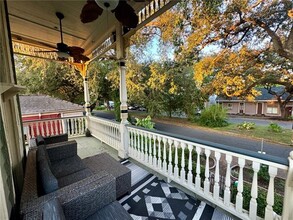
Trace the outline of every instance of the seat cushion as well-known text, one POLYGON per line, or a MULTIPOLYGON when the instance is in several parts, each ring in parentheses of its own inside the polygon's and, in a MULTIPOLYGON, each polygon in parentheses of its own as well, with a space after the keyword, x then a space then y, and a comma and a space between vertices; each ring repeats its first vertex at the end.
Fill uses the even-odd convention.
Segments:
POLYGON ((42 190, 43 194, 47 194, 55 191, 59 188, 57 179, 52 173, 47 160, 43 160, 38 163, 38 166, 39 174, 41 185, 42 183, 42 190))
POLYGON ((65 216, 61 205, 58 199, 56 198, 50 200, 45 203, 43 208, 42 215, 43 218, 41 219, 48 220, 65 220, 65 216))
POLYGON ((58 179, 62 177, 66 176, 79 171, 85 169, 86 167, 80 158, 81 157, 76 156, 72 156, 74 157, 71 157, 56 161, 52 162, 51 165, 52 172, 58 179))
POLYGON ((84 179, 94 174, 93 173, 90 169, 89 169, 87 168, 76 172, 60 178, 58 180, 58 184, 60 188, 71 184, 84 179))

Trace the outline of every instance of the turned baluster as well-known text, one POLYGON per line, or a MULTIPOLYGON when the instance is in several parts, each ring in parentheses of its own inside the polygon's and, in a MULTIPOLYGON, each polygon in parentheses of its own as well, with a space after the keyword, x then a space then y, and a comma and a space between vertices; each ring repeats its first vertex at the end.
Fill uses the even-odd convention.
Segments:
POLYGON ((204 188, 204 193, 207 195, 209 195, 210 189, 209 171, 209 158, 211 151, 209 149, 205 149, 206 160, 205 173, 204 188))
POLYGON ((178 147, 179 143, 178 141, 174 141, 175 152, 174 165, 174 176, 175 178, 179 178, 179 174, 178 161, 178 147))
MULTIPOLYGON (((274 180, 277 174, 277 168, 275 167, 269 166, 269 173, 270 179, 269 184, 266 201, 267 201, 267 205, 265 211, 265 219, 268 220, 273 220, 274 218, 274 213, 273 209, 274 203, 274 180)), ((286 205, 290 205, 288 204, 283 204, 286 205)))
POLYGON ((227 154, 226 155, 226 161, 227 165, 226 170, 225 187, 224 194, 224 204, 229 207, 230 205, 231 191, 230 193, 231 178, 230 180, 231 176, 230 178, 231 173, 230 169, 231 169, 232 156, 227 154))
POLYGON ((170 138, 168 141, 169 149, 168 165, 168 172, 169 176, 172 176, 173 172, 172 157, 172 146, 173 142, 170 138))
POLYGON ((166 174, 167 170, 167 151, 166 147, 167 143, 167 140, 164 136, 163 141, 163 170, 166 174))
POLYGON ((214 184, 213 195, 215 200, 218 201, 219 199, 219 192, 220 188, 219 183, 220 178, 219 177, 219 163, 221 155, 221 153, 217 152, 215 152, 216 166, 215 171, 214 184))
POLYGON ((192 165, 192 154, 193 146, 190 144, 188 144, 189 155, 188 164, 188 176, 187 174, 188 184, 190 186, 192 186, 193 181, 193 177, 192 170, 193 170, 192 165))
POLYGON ((236 197, 236 211, 239 211, 237 212, 242 213, 243 209, 243 197, 242 192, 243 194, 243 169, 245 165, 245 159, 241 158, 238 159, 239 168, 239 172, 237 188, 238 191, 236 197))
POLYGON ((162 169, 162 165, 161 152, 161 143, 162 139, 161 136, 158 136, 158 169, 161 170, 162 169))
POLYGON ((260 169, 260 164, 257 162, 253 161, 252 167, 254 172, 253 177, 251 191, 251 196, 249 212, 249 218, 252 220, 256 220, 257 216, 257 200, 256 200, 258 196, 258 173, 260 169))
POLYGON ((196 168, 196 175, 195 182, 195 186, 197 190, 200 190, 201 184, 200 169, 200 160, 201 148, 198 146, 196 146, 197 157, 196 168))
POLYGON ((185 151, 186 145, 185 143, 181 143, 182 154, 181 157, 181 165, 180 178, 182 183, 186 183, 186 179, 185 164, 185 151))

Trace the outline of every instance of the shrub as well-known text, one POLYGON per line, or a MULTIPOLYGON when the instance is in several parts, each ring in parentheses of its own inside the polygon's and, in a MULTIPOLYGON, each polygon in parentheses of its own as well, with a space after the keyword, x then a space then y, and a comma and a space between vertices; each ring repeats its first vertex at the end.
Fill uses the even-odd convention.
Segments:
POLYGON ((114 104, 114 110, 115 120, 119 122, 121 121, 120 104, 121 104, 120 101, 115 101, 114 104))
POLYGON ((255 128, 255 123, 251 122, 247 122, 245 121, 241 123, 236 126, 240 129, 251 130, 255 128))
MULTIPOLYGON (((259 187, 258 189, 257 208, 257 215, 263 218, 264 218, 265 214, 265 209, 267 204, 266 201, 267 194, 267 190, 264 189, 259 187)), ((244 182, 243 189, 243 194, 242 192, 243 198, 243 207, 245 210, 249 210, 249 206, 251 198, 251 184, 245 183, 244 182)), ((274 200, 275 198, 273 209, 278 215, 282 215, 283 203, 283 196, 280 195, 275 193, 274 196, 274 200)), ((235 203, 236 201, 237 190, 237 186, 233 184, 231 188, 231 202, 235 203)))
POLYGON ((262 165, 261 164, 260 169, 258 173, 259 179, 260 179, 267 182, 271 179, 270 178, 268 171, 268 166, 266 165, 262 165))
POLYGON ((136 126, 138 126, 143 127, 148 129, 152 129, 154 128, 154 124, 151 120, 151 117, 149 116, 145 117, 147 118, 140 119, 136 118, 136 126))
POLYGON ((102 106, 99 106, 95 107, 95 110, 106 110, 106 108, 103 104, 102 106))
POLYGON ((202 125, 210 127, 223 127, 228 125, 227 118, 227 111, 220 105, 211 105, 202 111, 202 113, 199 119, 199 123, 202 125))
POLYGON ((282 130, 281 126, 276 123, 271 122, 269 125, 268 130, 274 132, 278 133, 282 132, 282 130))

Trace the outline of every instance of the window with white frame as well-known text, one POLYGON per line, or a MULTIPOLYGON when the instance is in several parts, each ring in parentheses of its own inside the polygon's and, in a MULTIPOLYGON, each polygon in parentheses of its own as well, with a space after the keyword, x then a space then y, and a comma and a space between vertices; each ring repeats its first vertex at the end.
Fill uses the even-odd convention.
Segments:
POLYGON ((267 113, 270 114, 278 114, 278 108, 277 104, 268 104, 267 109, 267 113))

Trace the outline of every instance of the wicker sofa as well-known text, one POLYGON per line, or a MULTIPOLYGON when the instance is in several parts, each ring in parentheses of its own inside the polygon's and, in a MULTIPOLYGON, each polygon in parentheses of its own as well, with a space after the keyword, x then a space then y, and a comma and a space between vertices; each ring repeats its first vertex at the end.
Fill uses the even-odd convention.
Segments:
MULTIPOLYGON (((39 219, 52 208, 52 204, 60 204, 60 209, 66 219, 122 219, 132 219, 129 215, 116 200, 117 196, 116 190, 117 186, 117 179, 105 169, 101 170, 95 170, 93 165, 88 165, 77 156, 77 145, 75 141, 63 141, 67 139, 65 134, 65 136, 52 137, 52 139, 38 138, 37 143, 38 146, 29 150, 27 158, 26 169, 20 209, 21 216, 25 219, 39 219), (108 214, 114 210, 116 212, 108 214), (64 142, 59 142, 61 140, 64 142)), ((129 182, 125 185, 130 185, 130 178, 119 180, 129 182)), ((125 168, 112 158, 117 164, 113 165, 125 168)), ((126 188, 121 193, 129 192, 130 188, 126 188)), ((128 171, 127 173, 124 177, 128 176, 128 171)), ((54 207, 53 210, 59 210, 54 207)))

